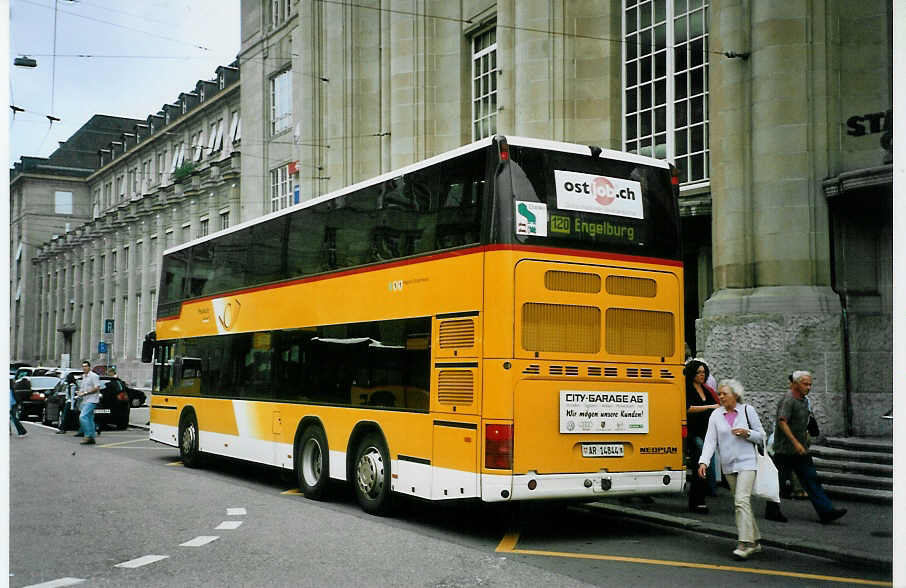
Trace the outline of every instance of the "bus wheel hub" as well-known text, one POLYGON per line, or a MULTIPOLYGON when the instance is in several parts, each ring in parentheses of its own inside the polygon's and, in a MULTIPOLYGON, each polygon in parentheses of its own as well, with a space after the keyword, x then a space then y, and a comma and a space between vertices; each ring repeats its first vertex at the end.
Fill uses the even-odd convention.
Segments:
POLYGON ((383 488, 384 478, 384 465, 380 452, 376 449, 372 447, 362 454, 359 459, 356 470, 357 483, 362 491, 369 496, 373 497, 379 494, 383 488))

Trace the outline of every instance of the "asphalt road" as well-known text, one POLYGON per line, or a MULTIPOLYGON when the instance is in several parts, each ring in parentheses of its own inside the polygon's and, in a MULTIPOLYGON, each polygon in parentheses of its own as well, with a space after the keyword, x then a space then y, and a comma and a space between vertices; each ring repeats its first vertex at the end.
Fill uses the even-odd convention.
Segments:
POLYGON ((395 517, 376 518, 360 511, 348 487, 337 485, 330 501, 316 503, 298 495, 293 482, 276 470, 223 459, 211 459, 203 469, 183 468, 174 449, 149 442, 146 430, 105 431, 96 446, 81 446, 72 435, 54 435, 52 430, 28 422, 28 438, 10 438, 10 586, 73 585, 98 586, 436 586, 612 586, 791 585, 857 585, 853 580, 884 583, 885 578, 829 561, 773 549, 748 562, 735 562, 728 556, 734 545, 729 540, 648 525, 618 517, 594 515, 582 508, 533 506, 515 510, 474 503, 431 504, 403 500, 395 517))

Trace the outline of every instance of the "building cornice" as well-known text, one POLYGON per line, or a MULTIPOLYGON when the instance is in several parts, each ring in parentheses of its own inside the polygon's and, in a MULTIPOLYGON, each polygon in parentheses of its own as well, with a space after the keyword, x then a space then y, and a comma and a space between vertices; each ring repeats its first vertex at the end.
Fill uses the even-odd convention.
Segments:
POLYGON ((841 196, 850 191, 880 186, 892 186, 892 164, 844 172, 836 176, 825 179, 822 183, 824 194, 827 199, 841 196))

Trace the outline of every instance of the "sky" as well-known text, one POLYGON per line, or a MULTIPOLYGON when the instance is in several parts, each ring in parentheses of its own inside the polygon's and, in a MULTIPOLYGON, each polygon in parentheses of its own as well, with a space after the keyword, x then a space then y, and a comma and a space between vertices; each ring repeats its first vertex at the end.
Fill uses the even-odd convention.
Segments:
POLYGON ((159 110, 164 103, 174 103, 180 92, 193 90, 198 79, 213 79, 217 65, 229 65, 236 57, 240 44, 240 0, 0 0, 0 6, 9 4, 9 103, 26 110, 9 117, 9 162, 13 163, 23 155, 47 157, 95 113, 143 119, 159 110), (37 60, 37 68, 14 67, 11 62, 20 55, 27 55, 37 60), (47 114, 62 119, 50 125, 47 114))

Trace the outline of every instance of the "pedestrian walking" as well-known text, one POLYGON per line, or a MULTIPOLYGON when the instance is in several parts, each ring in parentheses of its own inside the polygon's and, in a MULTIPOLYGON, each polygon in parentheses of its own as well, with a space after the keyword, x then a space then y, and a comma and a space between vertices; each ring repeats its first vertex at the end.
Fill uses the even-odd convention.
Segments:
POLYGON ((66 382, 66 399, 63 404, 59 417, 59 425, 56 434, 65 434, 67 423, 71 417, 70 416, 75 410, 76 395, 75 392, 76 385, 75 384, 74 373, 70 373, 67 377, 66 382))
POLYGON ((13 383, 11 379, 10 388, 10 418, 12 425, 14 425, 16 429, 18 437, 23 437, 28 435, 27 431, 21 423, 17 415, 16 405, 17 403, 13 389, 13 383))
MULTIPOLYGON (((827 496, 818 480, 814 463, 808 448, 808 428, 810 412, 806 399, 812 385, 812 374, 804 370, 793 371, 791 389, 778 403, 776 418, 776 428, 774 438, 774 458, 780 481, 786 480, 794 472, 816 511, 822 524, 826 524, 838 519, 846 514, 847 510, 835 508, 832 502, 827 496)), ((782 522, 787 520, 780 510, 780 504, 768 501, 766 505, 765 518, 782 522)))
POLYGON ((94 411, 98 402, 100 401, 100 380, 97 374, 91 371, 91 365, 86 359, 82 364, 83 375, 80 388, 78 395, 82 400, 81 409, 79 418, 80 426, 80 433, 86 438, 80 443, 86 445, 95 444, 96 428, 94 418, 94 411))
POLYGON ((761 537, 751 507, 751 496, 757 469, 756 445, 764 443, 765 434, 756 410, 750 405, 742 403, 744 392, 743 386, 737 380, 727 379, 719 383, 717 392, 721 406, 713 411, 709 419, 704 445, 699 459, 698 478, 704 481, 710 460, 716 448, 720 451, 720 466, 734 496, 734 507, 738 538, 738 544, 732 555, 738 559, 747 559, 750 555, 762 551, 759 541, 761 537))
MULTIPOLYGON (((698 464, 708 426, 708 420, 713 410, 719 407, 719 403, 713 390, 708 387, 706 382, 710 374, 707 364, 699 360, 693 359, 687 363, 684 370, 686 379, 687 431, 687 449, 691 464, 698 464)), ((708 509, 705 498, 708 493, 714 494, 714 474, 713 469, 708 472, 707 480, 692 476, 690 482, 688 505, 690 512, 707 513, 708 509)))

